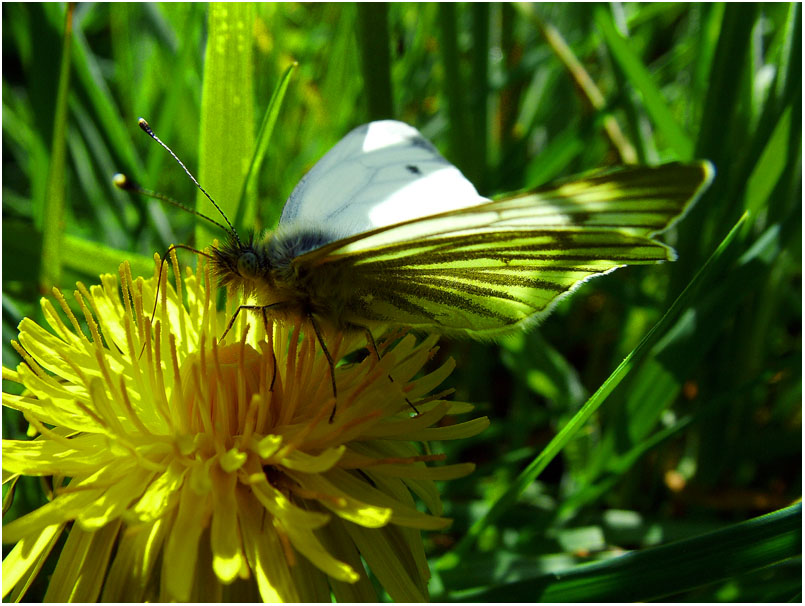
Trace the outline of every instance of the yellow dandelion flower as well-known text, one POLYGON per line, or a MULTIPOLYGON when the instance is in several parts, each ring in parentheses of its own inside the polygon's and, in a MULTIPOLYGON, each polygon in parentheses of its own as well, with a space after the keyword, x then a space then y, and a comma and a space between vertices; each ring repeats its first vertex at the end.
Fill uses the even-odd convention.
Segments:
MULTIPOLYGON (((215 292, 205 265, 160 289, 160 304, 152 327, 149 317, 156 297, 157 277, 133 280, 128 265, 121 265, 118 278, 108 274, 89 290, 79 283, 75 296, 85 330, 59 291, 53 290, 62 315, 48 298, 41 304, 50 331, 25 318, 15 347, 25 361, 14 370, 3 367, 3 378, 24 385, 22 395, 4 394, 3 405, 21 411, 37 436, 31 440, 3 440, 3 477, 53 476, 52 500, 3 526, 3 542, 15 544, 3 562, 3 596, 22 597, 58 541, 65 538, 44 599, 48 601, 332 601, 377 601, 367 568, 395 601, 426 601, 429 573, 420 533, 424 529, 441 529, 447 525, 434 481, 460 477, 473 470, 470 464, 431 466, 442 457, 424 453, 419 443, 472 436, 487 426, 486 418, 440 427, 436 425, 447 414, 466 412, 472 407, 429 395, 452 371, 452 362, 418 377, 436 342, 406 336, 393 347, 387 345, 380 360, 371 357, 337 366, 338 400, 333 399, 327 363, 311 334, 300 333, 299 327, 265 326, 252 314, 242 314, 225 341, 217 341, 235 305, 231 297, 228 312, 215 311, 215 292), (415 497, 428 509, 421 512, 415 497)), ((335 360, 363 345, 358 339, 329 334, 328 344, 335 360)))

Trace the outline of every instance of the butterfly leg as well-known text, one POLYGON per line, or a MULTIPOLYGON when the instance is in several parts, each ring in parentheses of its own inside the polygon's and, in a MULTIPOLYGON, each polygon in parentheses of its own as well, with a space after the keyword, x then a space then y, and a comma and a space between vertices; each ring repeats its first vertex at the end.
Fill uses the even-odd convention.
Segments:
POLYGON ((235 322, 241 310, 246 309, 250 309, 254 310, 263 308, 260 306, 239 306, 235 311, 226 328, 224 332, 220 337, 219 341, 223 341, 231 329, 235 322))
MULTIPOLYGON (((154 307, 153 308, 151 316, 151 326, 153 326, 159 298, 159 294, 162 281, 163 268, 169 255, 177 247, 173 244, 161 258, 159 268, 158 279, 156 287, 154 307)), ((139 355, 138 359, 142 357, 146 346, 146 342, 144 342, 139 355)))
MULTIPOLYGON (((267 310, 280 304, 265 305, 267 306, 247 305, 239 306, 234 313, 220 339, 221 342, 230 331, 241 310, 260 310, 266 335, 269 335, 269 330, 267 310)), ((273 338, 271 342, 272 366, 272 376, 269 391, 273 391, 274 386, 277 374, 277 364, 276 355, 273 346, 273 338)))
MULTIPOLYGON (((333 395, 335 399, 337 396, 337 390, 335 378, 335 363, 323 339, 319 326, 312 313, 308 313, 308 318, 313 328, 320 346, 327 360, 329 366, 333 395)), ((336 405, 334 404, 329 420, 332 424, 336 411, 336 405)))
POLYGON ((380 361, 380 355, 375 340, 371 331, 366 327, 359 327, 362 328, 366 337, 368 347, 371 353, 373 353, 377 361, 380 361))
MULTIPOLYGON (((362 329, 366 337, 367 343, 367 348, 375 357, 378 362, 380 361, 380 356, 378 348, 372 332, 368 327, 352 324, 351 327, 362 329)), ((410 402, 407 397, 404 397, 405 401, 417 416, 419 413, 418 409, 410 402)), ((394 380, 389 373, 387 376, 390 382, 394 384, 394 380)))
POLYGON ((257 305, 241 305, 236 309, 219 341, 223 341, 223 340, 232 328, 241 310, 250 310, 255 311, 260 310, 262 314, 264 323, 264 327, 266 330, 266 334, 268 334, 267 310, 272 308, 281 306, 283 303, 274 303, 272 304, 263 306, 257 305))
MULTIPOLYGON (((277 374, 277 362, 274 348, 273 343, 273 329, 272 332, 271 346, 272 360, 272 377, 269 389, 269 391, 273 391, 274 386, 277 374)), ((267 311, 266 307, 262 307, 261 310, 263 321, 264 326, 264 330, 267 336, 269 333, 269 328, 268 324, 267 311)))
MULTIPOLYGON (((155 301, 151 316, 151 325, 153 325, 159 299, 159 294, 162 281, 163 268, 171 252, 180 249, 188 250, 205 257, 212 259, 210 255, 189 246, 181 244, 175 244, 170 246, 163 256, 161 257, 155 295, 155 301)), ((139 355, 138 359, 142 357, 146 344, 144 343, 139 355)))

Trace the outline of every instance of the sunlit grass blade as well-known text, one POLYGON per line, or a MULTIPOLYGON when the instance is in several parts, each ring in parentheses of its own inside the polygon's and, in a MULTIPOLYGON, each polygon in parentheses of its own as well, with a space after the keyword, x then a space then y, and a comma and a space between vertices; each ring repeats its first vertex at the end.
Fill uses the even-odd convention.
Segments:
MULTIPOLYGON (((133 135, 136 131, 136 116, 129 116, 130 123, 122 119, 113 94, 106 79, 101 63, 81 30, 77 27, 74 33, 74 42, 72 50, 72 67, 75 77, 74 88, 79 88, 87 98, 98 129, 108 141, 108 147, 120 163, 113 172, 107 175, 110 180, 113 173, 122 170, 141 183, 145 182, 146 173, 145 168, 136 151, 133 135)), ((162 242, 173 242, 176 238, 164 208, 157 204, 147 205, 153 228, 158 232, 162 242)))
POLYGON ((146 256, 116 249, 99 243, 67 234, 64 239, 62 247, 65 257, 65 267, 87 276, 97 276, 112 271, 125 259, 130 263, 133 275, 150 276, 154 270, 154 259, 146 256))
POLYGON ((618 385, 642 360, 656 342, 687 307, 696 289, 711 279, 716 268, 740 230, 744 217, 731 231, 661 319, 584 405, 518 477, 504 494, 499 497, 479 520, 474 523, 465 536, 454 549, 439 560, 438 567, 449 568, 458 564, 462 555, 470 549, 484 528, 495 522, 516 500, 575 435, 618 385))
POLYGON ((801 147, 801 118, 802 88, 798 78, 801 71, 801 55, 798 50, 802 48, 801 5, 794 3, 789 8, 788 20, 782 35, 780 65, 775 74, 775 85, 770 92, 758 121, 757 127, 752 134, 750 144, 739 157, 739 163, 735 170, 737 174, 753 173, 748 180, 738 179, 732 181, 726 195, 736 200, 746 194, 746 208, 753 211, 758 209, 758 205, 770 200, 771 221, 775 220, 777 212, 786 212, 781 207, 781 199, 768 197, 768 192, 786 163, 796 162, 797 146, 801 147), (764 184, 767 192, 763 194, 764 184))
POLYGON ((256 197, 253 190, 251 194, 247 193, 256 186, 256 180, 259 173, 287 91, 294 70, 299 65, 295 62, 288 66, 278 82, 266 109, 258 134, 254 152, 247 176, 244 180, 237 210, 233 223, 237 230, 242 233, 255 228, 257 213, 256 197))
MULTIPOLYGON (((152 81, 144 82, 145 86, 135 86, 132 90, 132 97, 129 101, 132 105, 132 118, 143 117, 157 128, 162 139, 176 144, 174 150, 181 145, 188 151, 179 154, 187 160, 197 160, 198 128, 201 100, 202 79, 197 66, 201 63, 200 43, 207 36, 206 5, 172 3, 159 5, 148 5, 147 12, 151 28, 156 32, 171 32, 173 38, 169 44, 159 44, 154 41, 129 44, 141 54, 145 45, 154 55, 153 68, 170 85, 171 95, 159 95, 159 87, 152 81), (190 150, 197 150, 191 157, 190 150), (187 127, 188 122, 192 124, 192 128, 187 127)), ((175 168, 172 159, 157 150, 152 150, 145 159, 146 174, 152 187, 156 187, 158 177, 160 182, 176 183, 171 177, 175 168)), ((137 24, 131 22, 130 12, 136 15, 142 13, 128 4, 121 5, 110 5, 110 13, 119 13, 112 19, 120 23, 119 27, 130 36, 136 36, 137 24)), ((135 63, 132 84, 136 83, 137 63, 135 63)), ((187 182, 189 192, 192 186, 187 182)), ((134 127, 131 121, 127 126, 134 127)))
MULTIPOLYGON (((205 56, 200 133, 199 180, 230 219, 236 216, 244 179, 247 175, 254 150, 253 67, 252 32, 256 7, 251 3, 211 3, 209 10, 209 32, 205 56)), ((220 231, 199 220, 195 228, 196 245, 202 247, 223 236, 220 231)), ((196 207, 198 211, 218 220, 220 214, 202 194, 198 191, 196 207)), ((246 197, 255 196, 256 192, 247 192, 246 197)))
POLYGON ((754 214, 767 204, 774 188, 785 170, 785 166, 792 154, 789 150, 792 116, 796 109, 793 104, 782 112, 763 152, 758 158, 753 170, 745 185, 747 209, 754 214))

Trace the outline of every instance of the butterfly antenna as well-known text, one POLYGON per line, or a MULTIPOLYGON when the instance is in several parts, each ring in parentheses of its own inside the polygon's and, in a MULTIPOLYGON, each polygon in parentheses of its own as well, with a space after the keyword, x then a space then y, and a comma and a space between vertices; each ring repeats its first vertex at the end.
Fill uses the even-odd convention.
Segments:
MULTIPOLYGON (((138 123, 139 127, 166 150, 182 168, 196 186, 210 201, 223 217, 229 229, 224 228, 224 230, 232 234, 240 244, 240 241, 236 231, 224 212, 200 184, 184 164, 177 156, 153 131, 145 119, 139 118, 138 123)), ((219 225, 218 223, 199 213, 194 213, 219 225)))
POLYGON ((226 226, 204 214, 186 206, 175 200, 161 193, 143 188, 136 183, 124 174, 118 173, 113 176, 113 182, 115 186, 122 190, 134 192, 144 196, 158 200, 177 207, 187 212, 195 215, 217 226, 224 231, 228 233, 233 233, 226 226))

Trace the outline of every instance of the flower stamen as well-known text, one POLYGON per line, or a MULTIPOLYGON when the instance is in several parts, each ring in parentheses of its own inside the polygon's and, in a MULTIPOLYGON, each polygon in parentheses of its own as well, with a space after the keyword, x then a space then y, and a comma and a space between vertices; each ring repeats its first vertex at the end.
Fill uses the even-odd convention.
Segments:
MULTIPOLYGON (((88 342, 87 338, 82 331, 77 319, 70 308, 62 292, 58 288, 53 287, 51 292, 59 303, 60 306, 70 321, 74 328, 74 332, 70 333, 69 329, 63 324, 57 314, 52 314, 52 316, 64 330, 65 334, 72 334, 76 338, 88 342)), ((52 308, 52 306, 48 301, 47 305, 52 308)))

